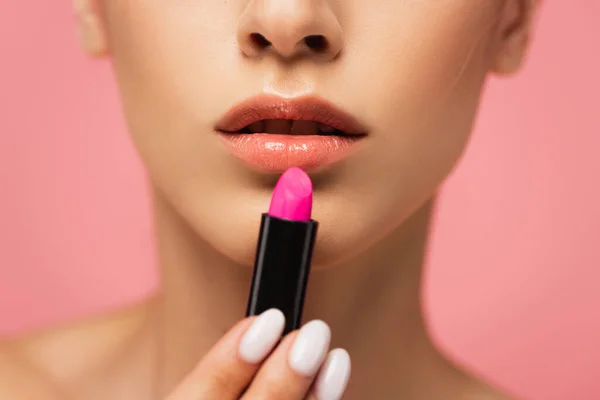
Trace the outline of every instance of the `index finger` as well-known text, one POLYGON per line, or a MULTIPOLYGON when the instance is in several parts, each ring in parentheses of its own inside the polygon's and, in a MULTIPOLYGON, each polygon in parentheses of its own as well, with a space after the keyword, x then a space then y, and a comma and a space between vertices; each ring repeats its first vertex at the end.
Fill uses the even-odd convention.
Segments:
POLYGON ((249 384, 265 358, 278 343, 284 328, 285 318, 279 310, 271 309, 256 317, 247 318, 237 324, 221 339, 210 350, 176 390, 166 400, 188 400, 205 399, 233 400, 238 399, 249 384))

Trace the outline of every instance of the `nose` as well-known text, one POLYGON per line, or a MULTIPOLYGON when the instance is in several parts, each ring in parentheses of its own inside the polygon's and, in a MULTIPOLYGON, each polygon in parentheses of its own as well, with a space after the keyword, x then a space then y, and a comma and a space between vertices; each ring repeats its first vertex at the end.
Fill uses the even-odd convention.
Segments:
POLYGON ((344 41, 343 31, 338 19, 327 0, 250 0, 241 16, 237 32, 237 40, 243 54, 249 57, 256 57, 268 52, 272 52, 283 58, 291 58, 299 56, 312 56, 331 60, 337 57, 342 49, 344 41))

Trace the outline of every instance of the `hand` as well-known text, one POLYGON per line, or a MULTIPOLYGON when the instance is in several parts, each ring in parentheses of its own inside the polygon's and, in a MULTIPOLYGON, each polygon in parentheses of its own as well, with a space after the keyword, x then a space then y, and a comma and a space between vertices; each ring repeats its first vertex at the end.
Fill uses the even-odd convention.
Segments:
POLYGON ((346 387, 350 372, 350 359, 347 352, 342 349, 329 350, 331 333, 329 327, 322 321, 311 321, 300 329, 289 334, 278 344, 284 326, 285 318, 279 310, 271 309, 258 316, 245 319, 232 328, 205 356, 195 368, 166 400, 336 400, 340 399, 346 387))

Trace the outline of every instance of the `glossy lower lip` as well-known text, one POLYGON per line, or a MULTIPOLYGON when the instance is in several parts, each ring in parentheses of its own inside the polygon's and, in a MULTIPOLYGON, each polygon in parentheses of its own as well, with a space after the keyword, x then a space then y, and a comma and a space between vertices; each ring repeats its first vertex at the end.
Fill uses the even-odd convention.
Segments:
POLYGON ((363 136, 330 136, 308 135, 268 134, 262 133, 246 134, 219 132, 220 137, 228 150, 237 158, 246 164, 260 171, 274 173, 284 173, 288 168, 296 167, 309 171, 335 163, 349 156, 363 136))

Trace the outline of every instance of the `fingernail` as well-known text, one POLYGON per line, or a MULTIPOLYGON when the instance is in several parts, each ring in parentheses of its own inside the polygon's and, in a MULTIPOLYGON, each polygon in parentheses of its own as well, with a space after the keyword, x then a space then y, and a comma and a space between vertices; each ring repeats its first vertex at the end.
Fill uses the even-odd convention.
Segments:
POLYGON ((330 342, 331 333, 328 326, 324 321, 316 320, 308 323, 300 330, 290 351, 288 361, 291 368, 299 374, 307 376, 311 376, 316 373, 327 354, 330 342))
POLYGON ((345 392, 351 372, 351 364, 350 357, 346 350, 342 349, 334 349, 329 354, 316 380, 314 389, 317 400, 339 400, 345 392))
POLYGON ((257 363, 263 360, 270 352, 279 340, 283 331, 285 322, 285 318, 282 312, 277 309, 271 309, 264 312, 258 316, 244 335, 239 345, 239 354, 242 359, 249 363, 257 363))

